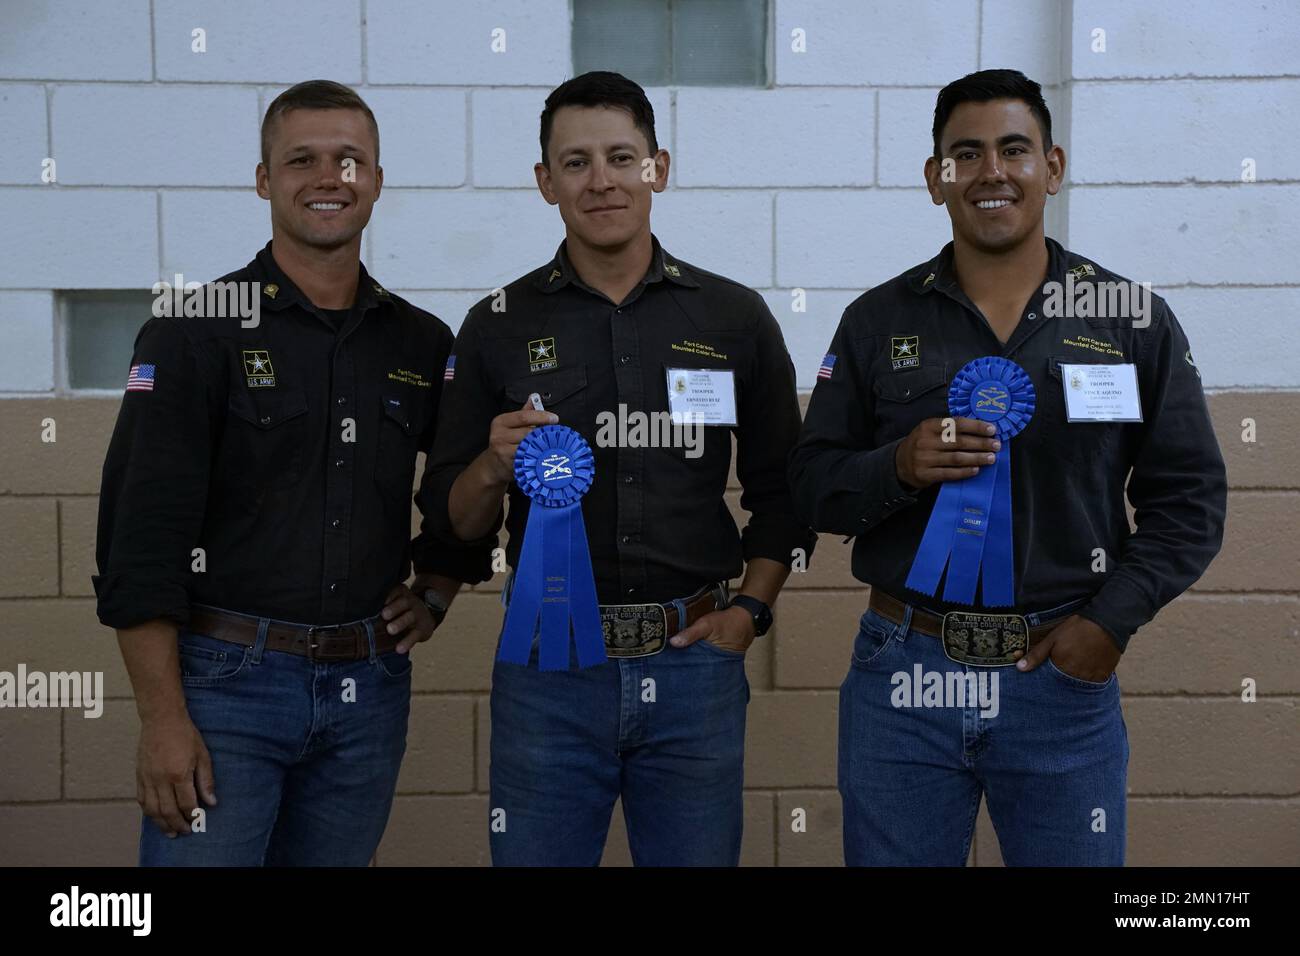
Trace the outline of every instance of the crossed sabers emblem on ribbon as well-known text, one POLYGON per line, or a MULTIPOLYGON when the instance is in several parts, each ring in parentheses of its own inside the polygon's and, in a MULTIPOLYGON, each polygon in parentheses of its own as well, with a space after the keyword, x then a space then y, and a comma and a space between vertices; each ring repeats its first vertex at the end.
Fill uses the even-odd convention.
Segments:
POLYGON ((1006 392, 995 387, 990 387, 982 390, 978 394, 980 399, 976 404, 976 408, 992 407, 1000 411, 1007 411, 1007 406, 1006 401, 1008 397, 1006 392))
POLYGON ((573 469, 567 465, 570 460, 568 455, 553 455, 543 460, 543 465, 547 466, 542 476, 544 481, 568 477, 573 477, 573 469))

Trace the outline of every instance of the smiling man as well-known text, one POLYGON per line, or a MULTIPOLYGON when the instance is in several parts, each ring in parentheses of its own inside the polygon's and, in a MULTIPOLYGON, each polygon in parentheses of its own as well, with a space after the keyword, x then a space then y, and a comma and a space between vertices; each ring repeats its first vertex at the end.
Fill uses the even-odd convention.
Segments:
POLYGON ((550 262, 474 306, 457 337, 434 458, 420 492, 426 508, 443 507, 451 530, 466 541, 492 547, 508 493, 509 562, 516 569, 530 505, 513 479, 515 450, 533 427, 558 422, 580 432, 595 452, 595 479, 581 506, 605 634, 607 662, 583 670, 539 671, 536 641, 528 664, 496 663, 491 698, 491 851, 497 865, 595 865, 600 859, 615 802, 621 795, 633 860, 638 865, 736 865, 740 853, 745 719, 749 692, 743 661, 749 644, 771 626, 773 605, 798 548, 810 555, 815 538, 793 515, 784 465, 800 426, 794 374, 779 327, 758 293, 670 256, 650 230, 651 198, 667 186, 670 157, 656 142, 653 110, 641 87, 616 73, 593 72, 566 82, 548 96, 541 118, 537 187, 565 222, 565 239, 550 262), (597 429, 599 420, 665 417, 671 409, 696 415, 703 441, 654 442, 639 429, 597 429), (734 437, 748 525, 739 533, 724 499, 734 437), (729 595, 728 581, 744 572, 738 595, 729 595), (534 410, 528 396, 537 395, 546 410, 534 410))
POLYGON ((247 284, 260 305, 259 322, 224 315, 152 319, 139 333, 123 403, 104 466, 95 577, 100 621, 116 629, 141 716, 136 795, 145 815, 140 845, 141 865, 366 865, 384 831, 404 750, 409 707, 411 648, 431 635, 478 555, 425 533, 410 541, 410 507, 417 450, 430 450, 451 334, 446 324, 381 287, 360 264, 360 241, 382 187, 377 124, 357 93, 335 82, 311 81, 292 87, 273 100, 264 118, 255 189, 270 204, 272 241, 246 267, 218 281, 247 284), (418 596, 403 584, 414 561, 418 596))
POLYGON ((1011 865, 1119 865, 1124 859, 1127 744, 1115 668, 1132 634, 1198 578, 1220 547, 1225 510, 1226 476, 1187 339, 1163 299, 1130 313, 1062 308, 1063 288, 1132 285, 1044 236, 1044 206, 1063 183, 1066 155, 1051 139, 1051 120, 1038 84, 1013 70, 987 70, 958 79, 939 93, 925 175, 932 201, 948 210, 954 239, 936 257, 865 293, 846 309, 814 391, 790 471, 796 504, 816 530, 855 536, 851 569, 872 588, 840 695, 839 773, 846 859, 850 865, 962 865, 967 858, 980 798, 986 796, 1005 862, 1011 865), (1023 427, 1004 450, 992 423, 1011 411, 1003 380, 974 380, 968 416, 950 409, 950 385, 969 362, 990 357, 1020 367, 1014 388, 1034 399, 1015 408, 1023 427), (996 695, 930 693, 931 688, 971 688, 981 676, 998 677, 996 695), (972 484, 950 485, 982 475, 995 485, 992 509, 981 508, 972 484), (1124 503, 1125 487, 1137 516, 1131 531, 1124 503), (1011 500, 998 512, 998 486, 1011 500), (950 547, 945 585, 936 587, 950 547), (938 561, 922 542, 937 543, 938 561))

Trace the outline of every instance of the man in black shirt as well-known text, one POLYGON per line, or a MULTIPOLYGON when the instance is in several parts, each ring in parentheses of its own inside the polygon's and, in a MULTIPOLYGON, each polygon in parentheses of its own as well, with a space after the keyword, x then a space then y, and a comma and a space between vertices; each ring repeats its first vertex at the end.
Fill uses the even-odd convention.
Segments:
POLYGON ((539 672, 536 643, 529 666, 498 662, 492 679, 491 848, 497 865, 591 865, 599 862, 615 800, 621 795, 636 864, 735 865, 741 838, 743 746, 748 687, 742 662, 749 643, 771 625, 773 604, 799 548, 810 554, 815 538, 793 515, 784 466, 800 426, 793 372, 778 325, 759 294, 668 255, 650 231, 651 196, 666 186, 670 156, 656 145, 652 109, 640 87, 616 73, 588 73, 551 92, 541 118, 542 162, 535 166, 540 191, 561 212, 567 235, 552 261, 474 306, 457 336, 437 444, 419 496, 425 508, 445 507, 449 526, 462 540, 490 547, 502 522, 502 498, 509 494, 509 562, 517 569, 529 503, 513 480, 514 452, 532 427, 557 422, 580 432, 595 452, 595 482, 581 502, 609 661, 585 670, 539 672), (748 525, 739 535, 724 498, 734 434, 748 525), (697 424, 672 427, 671 411, 695 415, 697 424), (729 598, 726 583, 745 571, 739 595, 729 598))
POLYGON ((271 202, 272 240, 249 265, 208 287, 242 289, 254 315, 155 317, 138 333, 127 390, 103 469, 95 584, 100 621, 117 629, 142 723, 137 769, 138 799, 145 812, 140 853, 142 865, 366 865, 385 827, 405 746, 412 647, 432 634, 476 556, 424 533, 410 542, 410 507, 416 452, 432 446, 444 363, 453 342, 447 325, 382 288, 359 263, 361 237, 383 183, 374 116, 352 89, 314 80, 284 91, 271 105, 263 122, 257 193, 271 202), (414 560, 418 596, 404 585, 414 560))
MULTIPOLYGON (((816 529, 854 536, 852 572, 873 587, 840 697, 840 772, 846 860, 852 865, 963 864, 982 792, 1008 864, 1120 864, 1124 854, 1127 742, 1114 669, 1133 632, 1198 578, 1220 547, 1226 502, 1225 471, 1187 339, 1164 300, 1043 237, 1043 207, 1064 177, 1065 154, 1051 142, 1050 118, 1038 85, 1014 70, 987 70, 956 81, 939 93, 926 176, 932 200, 948 208, 954 239, 937 257, 862 295, 846 309, 816 385, 790 471, 796 504, 816 529), (945 518, 939 489, 996 468, 1002 448, 989 413, 959 415, 950 408, 950 385, 968 363, 988 355, 1011 361, 1031 382, 1035 406, 1026 426, 1009 440, 1012 606, 954 598, 955 544, 943 593, 912 588, 925 578, 917 551, 928 526, 945 518), (1124 504, 1125 485, 1137 519, 1131 532, 1124 504)), ((945 544, 966 533, 995 538, 991 511, 988 525, 948 523, 945 544)), ((985 542, 983 596, 995 586, 985 542)), ((995 387, 971 406, 1004 400, 995 387)))

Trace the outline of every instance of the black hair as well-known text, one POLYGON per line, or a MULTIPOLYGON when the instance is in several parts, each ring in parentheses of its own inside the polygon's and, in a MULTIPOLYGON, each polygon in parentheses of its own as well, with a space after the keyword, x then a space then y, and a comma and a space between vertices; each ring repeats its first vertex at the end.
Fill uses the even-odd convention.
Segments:
POLYGON ((599 106, 619 108, 630 112, 635 126, 644 136, 653 155, 658 149, 654 126, 654 112, 643 88, 633 81, 618 73, 603 71, 592 71, 570 79, 554 89, 547 97, 540 119, 540 143, 543 164, 548 164, 548 145, 555 114, 560 109, 567 106, 595 107, 599 106))
POLYGON ((1042 135, 1044 153, 1052 149, 1051 116, 1042 95, 1040 84, 1030 79, 1019 71, 1008 69, 989 69, 969 74, 948 84, 939 92, 936 102, 932 132, 935 159, 941 158, 940 143, 943 130, 952 112, 958 105, 968 102, 985 102, 1000 99, 1013 99, 1025 102, 1037 121, 1042 135))

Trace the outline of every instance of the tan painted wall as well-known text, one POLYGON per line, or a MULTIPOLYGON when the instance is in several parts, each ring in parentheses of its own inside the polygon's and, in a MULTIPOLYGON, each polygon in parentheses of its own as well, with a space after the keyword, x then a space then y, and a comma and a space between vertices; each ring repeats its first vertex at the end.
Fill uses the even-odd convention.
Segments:
MULTIPOLYGON (((1232 484, 1224 549, 1201 582, 1135 638, 1120 670, 1131 746, 1128 862, 1132 864, 1293 864, 1300 859, 1300 435, 1300 392, 1235 392, 1210 397, 1232 484), (1242 678, 1257 680, 1260 700, 1250 705, 1240 700, 1242 678), (1258 442, 1243 444, 1241 421, 1255 418, 1258 442)), ((0 400, 0 643, 0 670, 103 670, 107 700, 102 718, 85 720, 79 711, 0 709, 0 865, 133 865, 139 828, 132 776, 138 720, 112 632, 96 623, 91 583, 99 475, 118 405, 114 399, 0 400), (40 442, 41 419, 57 419, 57 442, 40 442)), ((747 666, 752 688, 746 773, 745 865, 839 865, 841 858, 835 759, 837 693, 866 594, 848 572, 849 547, 826 534, 808 573, 793 577, 778 605, 778 625, 751 653, 747 666), (792 834, 789 822, 796 806, 808 810, 808 832, 792 834)), ((486 863, 488 689, 500 608, 491 586, 462 596, 447 628, 417 651, 408 751, 379 865, 486 863)), ((1001 862, 991 826, 982 810, 973 857, 980 866, 1001 862)), ((605 861, 628 862, 620 812, 616 811, 605 861)))

